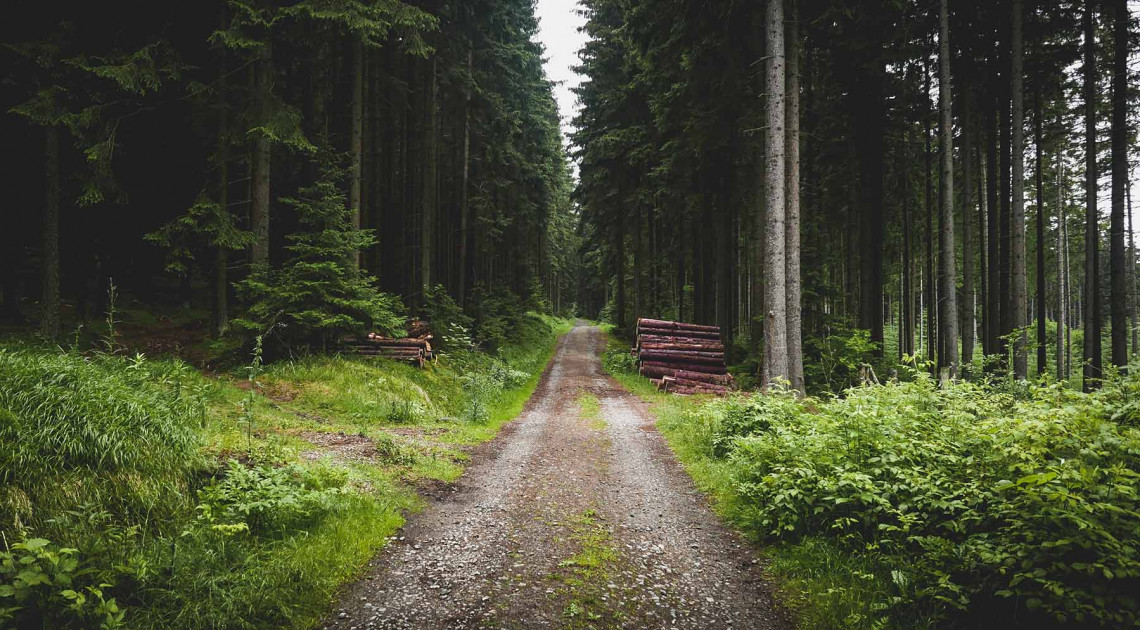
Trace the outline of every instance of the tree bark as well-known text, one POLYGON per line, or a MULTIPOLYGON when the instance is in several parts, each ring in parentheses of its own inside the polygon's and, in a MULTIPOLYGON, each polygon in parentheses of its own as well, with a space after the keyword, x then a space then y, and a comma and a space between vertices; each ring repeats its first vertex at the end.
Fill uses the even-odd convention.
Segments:
POLYGON ((767 99, 766 183, 765 278, 764 303, 767 310, 765 317, 765 341, 762 386, 766 389, 774 383, 790 380, 787 341, 786 292, 786 246, 785 127, 785 61, 783 0, 767 0, 767 54, 768 58, 766 87, 767 99))
MULTIPOLYGON (((227 81, 227 55, 223 47, 220 57, 218 89, 219 99, 217 140, 218 190, 219 211, 224 216, 228 214, 229 168, 227 81)), ((215 262, 214 260, 212 331, 215 338, 222 338, 229 328, 228 311, 228 248, 224 245, 215 245, 215 262)), ((223 27, 226 20, 223 13, 223 27)))
MULTIPOLYGON (((269 266, 270 212, 270 187, 271 147, 269 139, 264 133, 257 133, 253 145, 253 154, 251 162, 251 189, 250 224, 254 239, 250 254, 251 267, 255 270, 267 270, 269 266)), ((270 99, 272 87, 271 75, 272 69, 272 52, 267 42, 266 47, 253 67, 255 85, 253 91, 253 107, 257 124, 267 124, 269 117, 270 99)))
POLYGON ((1020 379, 1027 378, 1027 275, 1024 206, 1024 102, 1022 0, 1012 0, 1012 62, 1011 66, 1012 128, 1012 204, 1010 220, 1011 286, 1010 332, 1019 331, 1016 336, 1013 361, 1014 377, 1020 379))
POLYGON ((799 95, 800 83, 799 60, 800 49, 799 20, 799 0, 791 0, 786 32, 786 133, 785 137, 786 195, 785 239, 786 259, 785 267, 788 369, 791 387, 801 393, 805 393, 802 347, 802 301, 800 255, 800 100, 799 95))
MULTIPOLYGON (((941 0, 940 19, 940 97, 942 145, 942 179, 944 188, 941 217, 942 250, 940 256, 942 285, 941 290, 942 307, 940 318, 946 351, 941 359, 943 368, 949 368, 951 378, 957 378, 959 365, 958 356, 958 315, 956 299, 956 276, 953 201, 953 135, 951 103, 951 77, 948 16, 948 0, 941 0)), ((1021 0, 1014 0, 1015 6, 1021 0)))
POLYGON ((999 182, 998 171, 999 133, 996 126, 998 118, 996 109, 997 101, 995 101, 995 109, 990 113, 986 163, 986 196, 987 214, 986 219, 987 279, 987 298, 984 319, 985 338, 984 351, 989 356, 1000 352, 997 339, 999 333, 1000 289, 999 251, 1000 245, 998 190, 999 182))
MULTIPOLYGON (((927 357, 933 368, 937 360, 937 343, 936 300, 934 285, 935 266, 933 217, 935 213, 933 187, 932 162, 933 158, 930 113, 924 111, 924 137, 925 147, 924 158, 926 227, 924 238, 926 249, 925 274, 926 284, 922 293, 926 314, 926 349, 927 357)), ((931 90, 930 74, 928 64, 924 64, 924 75, 926 100, 928 104, 931 90)))
MULTIPOLYGON (((365 59, 363 41, 357 36, 353 44, 353 86, 350 139, 350 159, 351 157, 349 204, 353 229, 361 229, 361 212, 362 190, 364 94, 364 73, 365 59)), ((354 253, 353 264, 358 270, 361 266, 362 252, 358 251, 354 253)))
POLYGON ((420 285, 417 289, 422 298, 425 292, 432 284, 432 274, 435 228, 435 221, 438 210, 438 128, 439 124, 437 59, 433 57, 430 69, 430 88, 427 106, 427 124, 424 153, 424 168, 421 219, 420 264, 421 268, 420 285))
POLYGON ((1035 92, 1035 164, 1036 203, 1036 272, 1037 368, 1037 375, 1045 375, 1047 368, 1047 352, 1046 311, 1045 224, 1043 172, 1045 166, 1043 156, 1042 108, 1039 88, 1035 92))
POLYGON ((1086 201, 1085 224, 1085 276, 1083 300, 1084 315, 1083 372, 1082 389, 1087 392, 1099 387, 1102 371, 1100 283, 1099 262, 1099 235, 1097 203, 1096 126, 1097 75, 1095 65, 1095 51, 1094 3, 1090 2, 1085 5, 1083 17, 1084 45, 1085 153, 1085 173, 1086 201))
POLYGON ((962 273, 963 277, 962 338, 961 372, 964 376, 968 371, 973 359, 975 340, 974 332, 975 306, 974 291, 973 240, 971 230, 974 203, 973 166, 973 124, 970 96, 963 96, 963 145, 962 149, 963 195, 962 210, 963 224, 962 244, 963 252, 962 273))
POLYGON ((464 90, 463 131, 463 156, 461 190, 461 200, 458 247, 459 258, 458 281, 458 301, 461 306, 465 304, 465 297, 467 290, 467 278, 468 252, 467 248, 468 228, 470 166, 470 115, 472 95, 473 71, 473 49, 469 49, 467 55, 467 83, 464 90))
POLYGON ((1128 24, 1129 14, 1126 0, 1115 0, 1111 3, 1114 8, 1114 48, 1112 90, 1112 125, 1111 129, 1112 183, 1110 222, 1110 278, 1111 362, 1118 367, 1126 367, 1128 360, 1127 279, 1125 225, 1125 193, 1128 177, 1127 148, 1128 137, 1127 120, 1127 98, 1128 24))
POLYGON ((59 128, 55 126, 45 127, 45 167, 46 179, 45 204, 42 222, 42 271, 41 320, 40 333, 49 340, 57 340, 61 333, 60 258, 59 236, 60 228, 60 196, 59 155, 60 149, 59 128))
POLYGON ((1057 333, 1056 358, 1057 380, 1062 383, 1067 377, 1068 372, 1066 361, 1066 333, 1068 328, 1067 313, 1068 306, 1066 298, 1067 291, 1066 280, 1065 235, 1064 225, 1065 221, 1063 201, 1064 171, 1063 152, 1059 150, 1057 158, 1057 226, 1056 247, 1057 269, 1057 333))
POLYGON ((1125 188, 1127 205, 1128 223, 1129 247, 1128 265, 1129 279, 1128 289, 1130 296, 1129 304, 1131 323, 1131 348, 1133 356, 1140 354, 1140 321, 1138 321, 1138 291, 1137 280, 1135 234, 1133 227, 1133 213, 1130 192, 1130 181, 1125 188))

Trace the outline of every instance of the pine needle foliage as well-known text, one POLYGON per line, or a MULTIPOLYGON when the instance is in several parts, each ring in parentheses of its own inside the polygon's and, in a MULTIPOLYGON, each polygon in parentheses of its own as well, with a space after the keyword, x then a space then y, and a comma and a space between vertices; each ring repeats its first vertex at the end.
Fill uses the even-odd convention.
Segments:
POLYGON ((258 270, 238 285, 239 293, 250 305, 245 317, 234 321, 235 326, 248 330, 268 332, 266 341, 277 340, 291 349, 326 349, 342 335, 377 330, 392 334, 402 333, 404 308, 398 297, 379 291, 372 277, 362 274, 352 262, 356 254, 375 244, 374 232, 354 227, 342 188, 345 173, 331 155, 321 155, 321 174, 315 184, 301 189, 299 196, 280 200, 297 212, 302 230, 287 236, 289 260, 278 270, 258 270))

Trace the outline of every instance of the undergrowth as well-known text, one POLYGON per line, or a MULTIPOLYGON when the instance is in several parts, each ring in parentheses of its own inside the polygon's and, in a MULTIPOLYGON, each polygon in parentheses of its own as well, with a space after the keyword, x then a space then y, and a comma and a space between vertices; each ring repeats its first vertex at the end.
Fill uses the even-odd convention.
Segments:
POLYGON ((718 513, 760 542, 784 591, 784 600, 805 628, 1012 627, 1134 627, 1140 621, 1140 493, 1140 431, 1136 427, 1137 376, 1113 377, 1100 392, 1088 396, 1054 384, 960 383, 941 389, 923 374, 910 375, 914 380, 853 388, 836 397, 798 399, 781 393, 706 401, 663 396, 613 358, 606 366, 631 390, 654 401, 659 427, 700 488, 714 496, 718 513))
POLYGON ((462 349, 447 352, 424 371, 385 360, 353 357, 314 357, 247 369, 209 377, 178 361, 98 352, 86 354, 12 341, 0 346, 0 627, 106 628, 308 628, 324 614, 336 589, 359 572, 418 502, 412 484, 420 479, 454 480, 461 472, 465 445, 486 441, 523 408, 568 321, 526 314, 493 356, 462 349), (347 436, 367 446, 356 455, 321 446, 320 435, 347 436), (465 383, 475 373, 487 375, 477 392, 465 383), (478 417, 468 413, 474 397, 482 410, 478 417))

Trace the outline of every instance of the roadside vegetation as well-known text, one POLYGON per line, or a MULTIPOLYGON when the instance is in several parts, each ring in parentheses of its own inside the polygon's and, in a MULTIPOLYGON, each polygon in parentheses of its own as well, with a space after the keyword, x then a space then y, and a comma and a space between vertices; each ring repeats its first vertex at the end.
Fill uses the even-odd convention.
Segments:
POLYGON ((497 347, 483 352, 474 343, 454 344, 424 371, 380 359, 320 355, 262 365, 259 345, 247 363, 219 373, 203 373, 180 360, 127 354, 113 347, 92 351, 11 340, 0 342, 0 490, 0 627, 109 628, 307 628, 325 612, 337 587, 357 574, 418 503, 417 488, 453 481, 461 474, 470 446, 487 440, 522 409, 569 321, 530 313, 504 321, 497 347))
POLYGON ((659 428, 701 489, 711 494, 721 515, 760 543, 802 628, 1047 627, 1132 627, 1140 621, 1140 551, 1136 541, 1140 525, 1140 376, 1136 365, 1128 376, 1112 376, 1096 393, 1084 394, 1047 380, 1021 384, 1004 378, 939 386, 922 370, 901 370, 896 380, 803 398, 791 394, 739 395, 724 399, 684 398, 657 393, 647 381, 629 370, 625 345, 613 341, 604 361, 607 370, 634 392, 654 402, 659 428))

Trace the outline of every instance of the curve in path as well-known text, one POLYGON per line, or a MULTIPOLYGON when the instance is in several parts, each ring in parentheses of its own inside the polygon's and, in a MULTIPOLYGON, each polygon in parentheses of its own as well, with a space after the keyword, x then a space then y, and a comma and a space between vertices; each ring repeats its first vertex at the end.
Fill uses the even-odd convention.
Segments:
POLYGON ((606 338, 597 327, 578 325, 562 338, 554 358, 523 413, 480 453, 451 493, 410 518, 400 535, 376 558, 366 578, 346 588, 324 627, 342 630, 425 628, 784 628, 769 586, 748 544, 720 524, 660 436, 644 404, 602 373, 599 360, 606 338))

